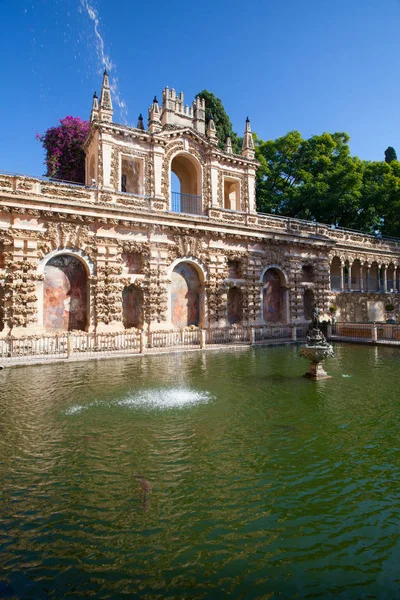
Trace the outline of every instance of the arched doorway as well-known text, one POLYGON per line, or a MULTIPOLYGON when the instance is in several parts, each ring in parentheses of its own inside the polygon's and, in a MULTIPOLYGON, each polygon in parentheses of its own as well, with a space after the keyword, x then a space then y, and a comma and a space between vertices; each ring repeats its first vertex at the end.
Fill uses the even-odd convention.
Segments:
POLYGON ((270 323, 287 322, 286 307, 286 289, 284 275, 279 269, 271 267, 265 273, 263 277, 262 299, 263 313, 263 318, 265 322, 270 323))
POLYGON ((201 170, 200 166, 192 156, 185 154, 178 154, 172 159, 171 166, 171 207, 172 211, 192 214, 202 214, 201 183, 201 170))
POLYGON ((315 304, 315 299, 313 290, 309 289, 306 289, 304 293, 303 300, 303 309, 304 319, 308 321, 311 320, 312 316, 312 311, 315 304))
POLYGON ((88 288, 87 273, 84 265, 79 259, 67 254, 62 254, 54 257, 47 262, 44 269, 43 323, 46 330, 86 330, 88 322, 88 288))
POLYGON ((124 327, 128 329, 132 327, 141 328, 143 325, 144 320, 143 315, 143 291, 139 288, 131 285, 125 287, 122 294, 123 306, 123 321, 124 327))
POLYGON ((235 286, 229 289, 227 296, 227 318, 230 325, 242 323, 243 319, 243 299, 242 290, 235 286))
POLYGON ((185 262, 181 262, 173 268, 171 279, 171 321, 174 326, 188 326, 193 325, 197 326, 201 323, 202 309, 202 285, 197 271, 195 267, 189 263, 185 262))

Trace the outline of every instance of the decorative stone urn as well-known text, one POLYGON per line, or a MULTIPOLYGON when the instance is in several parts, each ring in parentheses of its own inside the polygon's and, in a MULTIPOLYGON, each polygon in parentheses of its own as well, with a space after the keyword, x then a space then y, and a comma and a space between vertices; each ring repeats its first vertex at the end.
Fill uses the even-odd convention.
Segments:
POLYGON ((300 347, 299 354, 305 358, 311 361, 309 369, 304 376, 315 380, 331 379, 331 377, 326 372, 323 367, 323 362, 326 358, 334 356, 333 347, 327 342, 325 337, 319 328, 319 310, 314 307, 313 314, 313 319, 310 325, 306 339, 306 343, 300 347))

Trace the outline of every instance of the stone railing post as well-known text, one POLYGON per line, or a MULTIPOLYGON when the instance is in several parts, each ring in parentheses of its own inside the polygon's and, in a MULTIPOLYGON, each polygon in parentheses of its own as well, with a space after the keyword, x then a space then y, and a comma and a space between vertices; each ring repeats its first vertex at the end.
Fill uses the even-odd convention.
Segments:
POLYGON ((332 324, 330 323, 328 323, 327 328, 327 338, 329 341, 332 337, 332 324))
POLYGON ((8 347, 8 355, 11 359, 13 356, 13 339, 12 335, 11 335, 6 338, 8 347))
POLYGON ((143 354, 145 352, 146 342, 146 335, 144 330, 141 330, 140 333, 139 346, 139 350, 140 354, 143 354))
POLYGON ((255 331, 254 327, 250 327, 250 345, 255 345, 255 331))
POLYGON ((372 326, 371 336, 372 338, 372 342, 375 343, 377 342, 377 327, 375 321, 372 326))
POLYGON ((67 339, 67 358, 69 359, 73 353, 73 338, 71 334, 68 334, 67 339))
POLYGON ((200 349, 205 349, 206 347, 206 330, 204 329, 200 329, 200 349))
POLYGON ((292 336, 292 341, 297 341, 297 328, 295 324, 293 323, 291 327, 292 327, 291 338, 292 336))

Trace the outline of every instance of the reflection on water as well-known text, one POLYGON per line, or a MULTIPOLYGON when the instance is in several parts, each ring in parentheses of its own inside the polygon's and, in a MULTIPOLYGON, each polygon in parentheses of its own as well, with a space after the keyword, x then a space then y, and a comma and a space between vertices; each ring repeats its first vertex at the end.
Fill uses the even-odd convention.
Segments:
POLYGON ((336 357, 326 362, 333 380, 314 383, 301 377, 307 365, 291 347, 222 351, 9 369, 0 373, 0 483, 1 487, 0 572, 0 598, 210 598, 399 598, 399 481, 398 446, 400 355, 398 349, 336 345, 336 357))

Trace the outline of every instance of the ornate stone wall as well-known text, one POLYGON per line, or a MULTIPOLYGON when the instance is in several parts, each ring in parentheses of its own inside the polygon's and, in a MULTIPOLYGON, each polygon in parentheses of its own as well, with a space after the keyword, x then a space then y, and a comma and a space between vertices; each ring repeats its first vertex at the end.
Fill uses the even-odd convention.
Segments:
MULTIPOLYGON (((50 185, 31 178, 0 176, 0 320, 4 325, 0 335, 45 332, 45 269, 54 256, 72 256, 84 266, 87 280, 87 310, 86 329, 92 331, 120 331, 132 325, 162 329, 175 327, 171 315, 171 288, 173 267, 182 260, 202 274, 200 296, 204 326, 214 327, 228 325, 240 311, 241 323, 263 325, 263 279, 267 267, 280 271, 286 309, 280 315, 280 321, 303 322, 307 302, 312 297, 321 310, 328 314, 330 305, 337 304, 341 318, 349 320, 367 320, 369 302, 393 303, 398 311, 397 293, 335 291, 331 289, 330 269, 333 258, 337 257, 343 267, 362 265, 380 265, 382 276, 397 277, 395 285, 400 289, 398 266, 400 245, 397 241, 373 240, 364 235, 331 230, 320 225, 257 215, 232 214, 235 220, 225 220, 225 212, 211 207, 207 214, 198 216, 156 211, 149 205, 127 204, 118 192, 107 191, 108 200, 104 200, 105 193, 83 187, 50 185), (140 320, 124 311, 124 289, 131 287, 142 294, 132 293, 132 300, 141 296, 140 320), (236 303, 232 309, 232 288, 236 303)), ((208 169, 205 155, 203 168, 208 169)))

